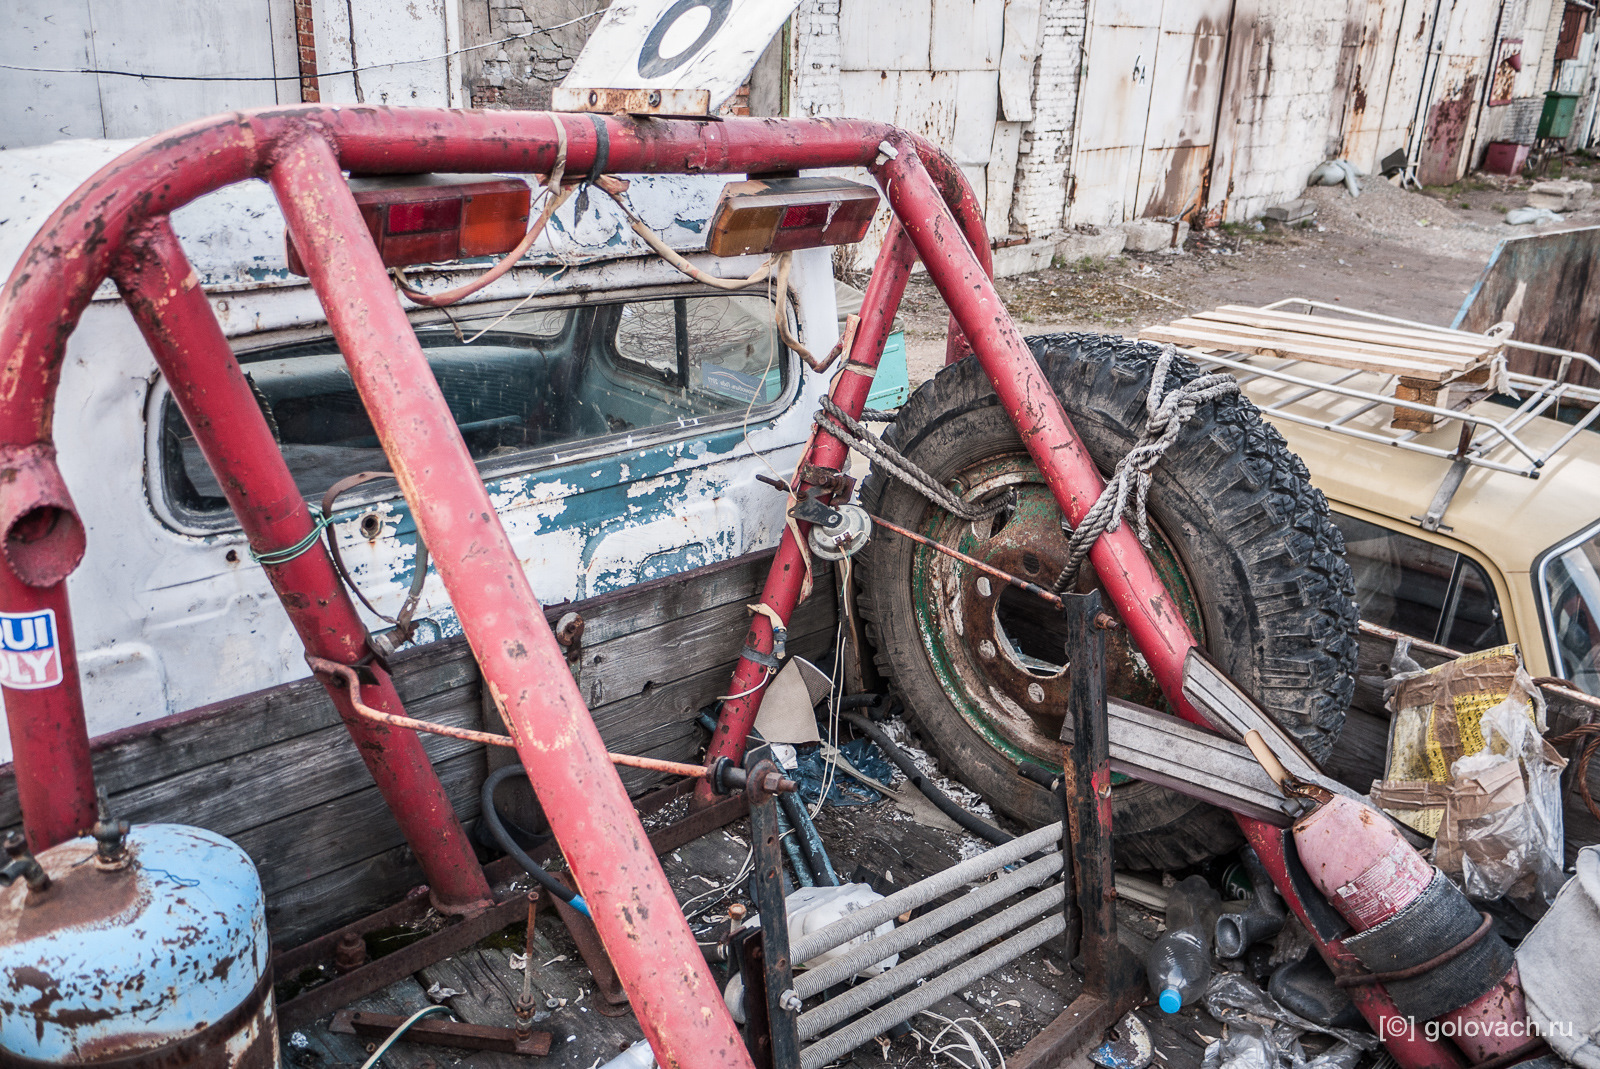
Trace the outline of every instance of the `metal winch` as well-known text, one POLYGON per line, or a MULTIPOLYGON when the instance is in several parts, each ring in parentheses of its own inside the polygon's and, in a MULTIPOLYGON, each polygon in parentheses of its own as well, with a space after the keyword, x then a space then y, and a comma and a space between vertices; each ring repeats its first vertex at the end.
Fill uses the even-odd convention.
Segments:
POLYGON ((175 824, 129 825, 109 819, 104 803, 93 833, 30 855, 19 832, 4 840, 9 859, 0 874, 10 885, 0 889, 0 1065, 45 1066, 96 1063, 131 1069, 179 1064, 210 1069, 276 1069, 278 1051, 263 892, 255 866, 238 846, 211 831, 175 824))

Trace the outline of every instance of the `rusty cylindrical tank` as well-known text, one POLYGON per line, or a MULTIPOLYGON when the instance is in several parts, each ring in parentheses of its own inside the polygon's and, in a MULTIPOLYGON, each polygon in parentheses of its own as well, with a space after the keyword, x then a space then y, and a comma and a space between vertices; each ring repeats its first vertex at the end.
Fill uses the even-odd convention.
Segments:
POLYGON ((1449 878, 1425 860, 1379 813, 1350 799, 1311 788, 1318 804, 1293 825, 1299 857, 1315 884, 1358 933, 1344 942, 1372 972, 1397 977, 1384 983, 1397 1008, 1418 1023, 1432 1022, 1430 1030, 1454 1041, 1474 1064, 1512 1055, 1527 1045, 1530 1037, 1525 1006, 1512 951, 1449 878))
POLYGON ((110 820, 103 814, 92 835, 57 844, 32 858, 16 833, 6 841, 8 886, 0 889, 0 1066, 41 1066, 92 1064, 119 1069, 277 1069, 278 1048, 262 887, 253 863, 239 847, 209 830, 172 824, 125 825, 110 820))

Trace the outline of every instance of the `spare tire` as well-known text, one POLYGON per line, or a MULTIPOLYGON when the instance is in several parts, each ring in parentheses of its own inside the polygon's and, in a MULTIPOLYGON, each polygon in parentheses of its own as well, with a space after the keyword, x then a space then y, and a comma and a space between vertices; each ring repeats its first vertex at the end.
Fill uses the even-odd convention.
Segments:
MULTIPOLYGON (((1247 399, 1232 394, 1201 406, 1157 468, 1148 503, 1153 559, 1196 635, 1220 665, 1317 759, 1329 754, 1353 691, 1357 614, 1342 538, 1302 463, 1247 399)), ((1008 816, 1033 826, 1057 819, 1050 793, 1015 771, 1021 759, 1060 769, 1058 737, 1069 684, 1061 616, 1046 603, 943 554, 881 529, 859 557, 860 606, 878 661, 923 739, 957 776, 1008 816)), ((876 468, 862 487, 867 511, 1048 588, 1067 560, 1061 513, 979 365, 971 357, 943 369, 914 393, 883 437, 938 481, 974 503, 1009 488, 1014 502, 990 520, 964 522, 876 468)), ((1095 462, 1107 474, 1134 444, 1145 421, 1145 400, 1159 350, 1115 337, 1065 334, 1030 338, 1029 344, 1095 462)), ((1118 864, 1140 869, 1179 869, 1232 848, 1241 839, 1231 815, 1154 785, 1129 781, 1112 790, 1118 864)), ((1168 708, 1146 664, 1121 628, 1108 640, 1109 693, 1155 708, 1168 708)), ((1181 357, 1169 367, 1167 390, 1201 373, 1181 357)), ((1086 564, 1075 589, 1093 589, 1099 580, 1086 564)))

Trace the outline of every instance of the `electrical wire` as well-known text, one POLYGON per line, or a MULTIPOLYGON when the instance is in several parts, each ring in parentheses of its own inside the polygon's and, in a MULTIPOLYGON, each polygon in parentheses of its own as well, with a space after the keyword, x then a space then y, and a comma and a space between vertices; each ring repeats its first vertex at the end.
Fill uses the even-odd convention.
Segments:
POLYGON ((454 1013, 450 1008, 442 1004, 436 1004, 424 1008, 413 1014, 404 1021, 386 1038, 379 1045, 362 1065, 360 1069, 371 1069, 398 1039, 418 1021, 427 1016, 434 1013, 454 1013))
POLYGON ((497 46, 566 27, 604 13, 602 8, 549 27, 537 27, 527 32, 457 49, 437 55, 362 65, 346 69, 303 74, 262 76, 244 75, 179 75, 96 68, 49 68, 0 63, 0 68, 33 73, 108 75, 160 81, 273 83, 337 77, 356 74, 365 71, 443 60, 469 52, 497 46))

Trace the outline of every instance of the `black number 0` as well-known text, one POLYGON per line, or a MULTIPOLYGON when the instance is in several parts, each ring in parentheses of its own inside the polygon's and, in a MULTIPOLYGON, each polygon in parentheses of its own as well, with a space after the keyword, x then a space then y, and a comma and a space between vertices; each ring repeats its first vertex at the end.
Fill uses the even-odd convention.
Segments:
POLYGON ((732 0, 677 0, 658 21, 647 37, 639 55, 638 70, 640 77, 653 78, 668 74, 690 61, 726 21, 732 5, 732 0), (660 53, 660 46, 665 35, 678 20, 692 10, 701 7, 709 10, 709 21, 692 45, 670 58, 663 58, 660 53))

